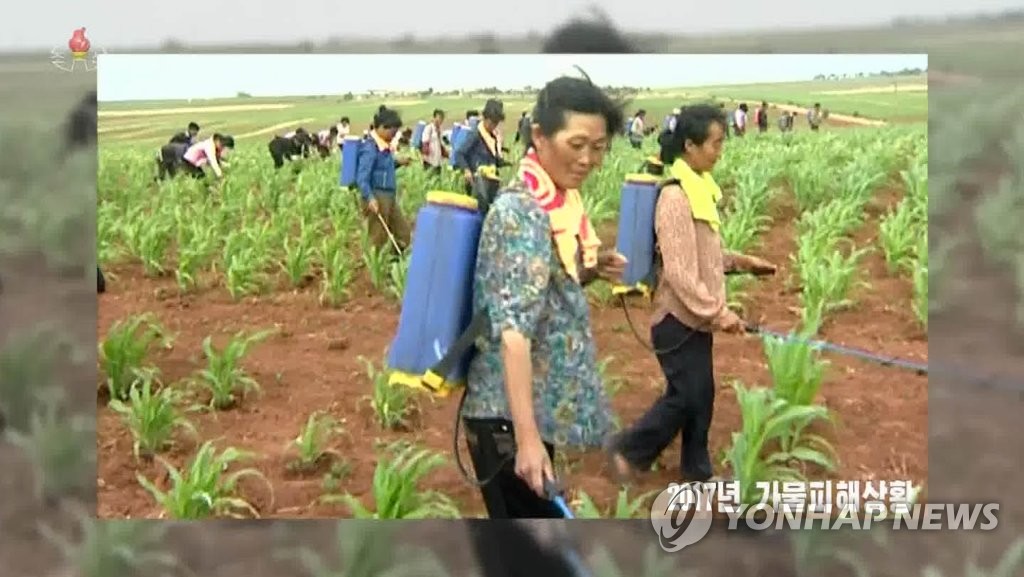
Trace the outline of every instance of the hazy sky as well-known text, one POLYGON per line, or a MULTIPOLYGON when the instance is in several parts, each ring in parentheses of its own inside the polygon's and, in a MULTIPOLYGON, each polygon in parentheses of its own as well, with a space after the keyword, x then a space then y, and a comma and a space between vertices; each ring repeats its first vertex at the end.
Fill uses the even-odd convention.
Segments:
POLYGON ((439 2, 394 2, 382 3, 330 0, 303 0, 294 3, 266 0, 219 0, 196 3, 107 0, 98 3, 79 0, 48 0, 41 2, 21 2, 6 11, 0 22, 0 50, 65 47, 73 29, 84 26, 95 48, 153 47, 170 38, 189 43, 222 44, 237 42, 292 43, 351 35, 388 40, 411 32, 421 36, 459 36, 483 31, 515 36, 532 30, 545 33, 575 15, 586 14, 590 5, 600 6, 619 26, 627 30, 696 33, 832 25, 855 25, 884 22, 899 16, 942 16, 993 11, 1024 6, 1024 0, 861 0, 853 4, 819 0, 775 0, 771 2, 727 0, 706 4, 660 0, 518 0, 490 5, 462 0, 439 2), (444 22, 424 30, 423 22, 444 22))
POLYGON ((578 74, 572 65, 579 64, 596 84, 665 87, 808 80, 820 73, 853 73, 928 67, 926 55, 477 55, 135 55, 110 54, 100 56, 97 81, 98 97, 104 101, 231 97, 242 91, 257 96, 321 95, 372 90, 447 90, 495 85, 499 88, 537 87, 562 74, 578 74))

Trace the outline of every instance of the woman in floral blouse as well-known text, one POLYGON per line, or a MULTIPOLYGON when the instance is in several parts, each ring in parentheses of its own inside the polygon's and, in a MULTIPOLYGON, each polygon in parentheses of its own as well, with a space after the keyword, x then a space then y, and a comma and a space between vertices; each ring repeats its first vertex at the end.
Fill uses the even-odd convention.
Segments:
POLYGON ((489 335, 477 341, 477 352, 470 365, 462 417, 475 470, 490 518, 554 518, 562 514, 545 496, 544 481, 554 479, 552 464, 555 446, 600 447, 612 426, 612 416, 599 374, 584 285, 598 278, 615 281, 621 274, 626 260, 615 252, 598 254, 600 242, 584 210, 579 190, 587 176, 602 163, 613 136, 624 121, 620 106, 590 81, 565 76, 546 84, 533 111, 529 151, 520 163, 516 177, 492 205, 485 220, 480 238, 474 289, 474 312, 486 311, 490 322, 489 335))

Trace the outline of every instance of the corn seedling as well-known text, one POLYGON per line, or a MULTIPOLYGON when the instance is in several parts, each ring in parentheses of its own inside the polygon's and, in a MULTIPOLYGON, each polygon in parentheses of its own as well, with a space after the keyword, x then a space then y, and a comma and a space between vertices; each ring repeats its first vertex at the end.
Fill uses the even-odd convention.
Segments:
POLYGON ((394 258, 394 249, 388 244, 377 247, 367 244, 364 249, 363 260, 369 275, 371 283, 376 290, 381 291, 388 291, 387 283, 390 277, 391 264, 394 258))
POLYGON ((269 490, 269 481, 255 468, 247 468, 227 473, 229 467, 240 461, 252 458, 252 454, 230 447, 218 454, 212 442, 207 440, 200 448, 184 470, 177 469, 174 465, 160 457, 155 457, 164 467, 170 480, 170 486, 165 492, 141 474, 136 477, 141 486, 147 490, 171 518, 181 520, 196 520, 219 516, 243 517, 247 514, 253 517, 259 517, 257 509, 247 501, 236 495, 239 481, 243 478, 253 477, 266 481, 269 490))
POLYGON ((418 486, 425 477, 446 462, 442 455, 405 443, 399 442, 390 446, 386 451, 390 456, 381 455, 374 473, 371 495, 373 500, 373 509, 366 508, 359 499, 348 493, 341 495, 326 495, 322 498, 325 503, 339 503, 347 506, 356 519, 404 519, 459 518, 458 509, 448 496, 436 491, 424 491, 418 486))
POLYGON ((198 383, 210 393, 211 397, 209 404, 210 408, 221 410, 233 407, 239 399, 244 397, 251 392, 258 392, 260 388, 258 383, 239 365, 251 347, 265 339, 275 331, 267 330, 248 335, 242 330, 232 337, 221 351, 217 351, 212 342, 212 336, 208 336, 203 340, 202 346, 207 362, 207 367, 199 372, 198 383))
POLYGON ((806 334, 789 335, 796 338, 782 339, 766 334, 762 340, 769 370, 772 377, 774 394, 776 398, 782 399, 793 405, 813 406, 823 381, 824 372, 828 362, 820 358, 820 354, 805 340, 812 335, 806 334))
POLYGON ((77 492, 94 486, 95 478, 96 457, 94 440, 96 431, 95 420, 90 416, 66 413, 59 393, 54 392, 46 397, 40 407, 30 415, 28 426, 25 431, 10 430, 5 433, 10 441, 24 451, 32 464, 36 485, 36 497, 47 500, 77 492))
POLYGON ((159 343, 163 348, 170 348, 172 340, 155 320, 155 316, 148 313, 116 322, 108 331, 106 337, 99 346, 99 356, 101 368, 107 376, 107 386, 111 399, 126 400, 129 389, 135 378, 135 370, 144 368, 144 361, 153 346, 159 343))
POLYGON ((75 518, 80 538, 75 542, 47 525, 39 525, 39 534, 56 547, 67 564, 73 568, 77 577, 102 577, 153 574, 153 570, 173 570, 182 567, 175 556, 159 549, 167 528, 155 522, 135 520, 126 520, 111 522, 95 519, 86 511, 75 508, 70 511, 75 518))
POLYGON ((410 256, 407 252, 399 258, 391 262, 389 272, 390 283, 388 287, 388 292, 397 300, 401 301, 405 292, 410 256))
POLYGON ((602 511, 588 494, 581 490, 577 493, 577 498, 574 506, 576 518, 588 518, 592 519, 601 518, 630 519, 649 517, 650 512, 651 500, 661 492, 659 490, 649 491, 630 500, 627 488, 620 488, 615 503, 606 510, 602 511))
POLYGON ((923 227, 917 222, 908 199, 904 199, 897 208, 882 220, 879 226, 880 235, 879 239, 890 272, 894 273, 903 268, 913 268, 912 259, 922 232, 922 228, 926 229, 926 222, 923 227))
POLYGON ((339 424, 330 416, 322 412, 317 412, 310 415, 300 433, 292 442, 292 447, 298 452, 295 460, 290 464, 290 468, 297 471, 308 471, 315 468, 325 456, 340 458, 340 454, 326 447, 334 436, 340 432, 339 424))
POLYGON ((806 478, 797 465, 804 463, 813 463, 827 470, 834 469, 834 451, 829 443, 819 436, 808 434, 793 440, 786 449, 778 446, 792 431, 801 430, 814 421, 826 419, 828 414, 824 407, 791 405, 784 400, 775 398, 770 389, 756 388, 748 389, 737 382, 732 384, 741 410, 742 422, 740 431, 732 433, 732 439, 723 462, 730 464, 739 489, 739 502, 749 504, 761 501, 763 497, 759 482, 780 481, 792 481, 805 482, 806 478))
POLYGON ((186 397, 180 390, 159 384, 154 370, 138 370, 137 379, 130 388, 127 401, 112 399, 109 404, 110 408, 121 416, 131 432, 133 439, 133 453, 136 458, 148 459, 170 447, 175 432, 179 429, 193 434, 197 433, 195 427, 185 416, 179 407, 186 397))
POLYGON ((338 307, 349 295, 349 288, 353 279, 353 268, 351 259, 343 249, 341 237, 325 239, 321 252, 323 260, 324 270, 320 299, 321 305, 329 307, 338 307))
POLYGON ((309 223, 305 220, 300 223, 300 238, 285 237, 284 242, 285 259, 281 266, 285 272, 292 287, 300 287, 311 270, 312 262, 315 255, 314 244, 314 231, 309 223))
POLYGON ((37 329, 27 334, 14 336, 0 351, 0 410, 6 417, 6 426, 11 429, 22 431, 28 426, 30 417, 40 405, 40 396, 54 386, 53 365, 59 361, 58 344, 60 340, 57 331, 38 326, 37 329))
POLYGON ((386 430, 410 428, 410 419, 416 410, 414 392, 412 388, 401 385, 393 385, 388 382, 389 374, 386 364, 382 362, 380 370, 375 366, 373 362, 361 356, 360 361, 364 364, 367 376, 372 384, 372 395, 363 398, 369 402, 379 425, 386 430))
POLYGON ((324 556, 308 548, 288 549, 279 552, 282 558, 298 559, 308 577, 452 577, 438 557, 429 549, 404 545, 395 540, 392 526, 368 521, 350 520, 338 524, 334 550, 330 556, 324 556))

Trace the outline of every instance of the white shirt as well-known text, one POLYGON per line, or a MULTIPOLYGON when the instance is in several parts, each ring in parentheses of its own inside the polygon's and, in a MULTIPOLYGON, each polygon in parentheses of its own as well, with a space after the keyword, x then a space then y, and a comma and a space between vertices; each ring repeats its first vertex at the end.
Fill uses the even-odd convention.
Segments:
POLYGON ((634 118, 630 130, 631 134, 643 136, 644 123, 642 119, 638 116, 634 118))
POLYGON ((337 145, 342 145, 345 139, 350 133, 350 126, 340 123, 336 125, 338 130, 337 139, 337 145))
POLYGON ((746 125, 747 115, 744 111, 740 109, 736 109, 735 114, 735 123, 738 128, 743 129, 746 125))
POLYGON ((422 157, 426 163, 432 166, 441 166, 443 157, 441 134, 437 127, 432 123, 428 123, 424 128, 421 137, 421 150, 426 147, 426 154, 422 157))

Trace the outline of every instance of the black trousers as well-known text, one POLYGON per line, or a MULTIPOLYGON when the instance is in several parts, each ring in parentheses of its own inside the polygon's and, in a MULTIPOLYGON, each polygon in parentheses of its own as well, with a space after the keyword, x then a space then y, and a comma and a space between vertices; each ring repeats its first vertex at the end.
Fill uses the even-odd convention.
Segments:
POLYGON ((646 471, 681 431, 683 437, 679 468, 684 478, 691 481, 705 481, 713 475, 713 469, 708 448, 708 435, 713 413, 715 387, 712 352, 713 348, 713 337, 711 333, 698 331, 686 326, 670 315, 651 329, 652 343, 655 349, 668 351, 657 355, 667 382, 665 392, 643 416, 617 439, 615 447, 633 466, 646 471))
MULTIPOLYGON (((479 419, 463 418, 467 443, 478 482, 492 479, 481 487, 481 493, 490 519, 545 518, 563 518, 561 510, 552 502, 538 495, 514 472, 515 458, 515 443, 512 422, 502 419, 479 419)), ((554 446, 545 442, 549 457, 554 461, 554 446)))

